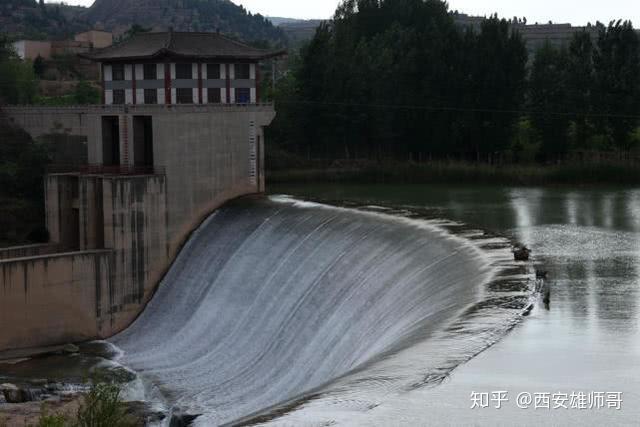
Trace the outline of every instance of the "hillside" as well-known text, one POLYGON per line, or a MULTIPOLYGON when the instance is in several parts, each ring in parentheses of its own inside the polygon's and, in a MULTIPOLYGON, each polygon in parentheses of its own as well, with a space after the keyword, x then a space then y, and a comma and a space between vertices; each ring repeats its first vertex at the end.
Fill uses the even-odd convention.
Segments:
POLYGON ((123 30, 134 24, 164 31, 170 27, 178 31, 217 31, 248 41, 266 40, 277 43, 285 43, 285 34, 260 15, 252 15, 243 8, 227 0, 96 0, 86 13, 86 18, 94 25, 118 32, 123 30))
POLYGON ((279 17, 268 17, 268 20, 281 29, 286 35, 291 47, 298 47, 308 40, 312 39, 315 34, 317 28, 324 20, 304 20, 279 17))
POLYGON ((58 4, 41 5, 37 0, 0 0, 0 32, 9 34, 14 39, 27 38, 31 39, 64 38, 75 33, 92 28, 102 28, 119 34, 123 33, 133 24, 164 31, 172 26, 175 31, 219 31, 223 33, 248 42, 267 41, 277 45, 286 44, 286 34, 260 15, 252 15, 243 8, 227 0, 98 0, 89 8, 75 7, 58 4))
POLYGON ((87 29, 91 26, 82 16, 86 8, 55 4, 40 5, 36 0, 0 0, 0 32, 8 34, 15 39, 25 38, 30 39, 39 39, 50 38, 59 39, 64 38, 71 34, 87 29))

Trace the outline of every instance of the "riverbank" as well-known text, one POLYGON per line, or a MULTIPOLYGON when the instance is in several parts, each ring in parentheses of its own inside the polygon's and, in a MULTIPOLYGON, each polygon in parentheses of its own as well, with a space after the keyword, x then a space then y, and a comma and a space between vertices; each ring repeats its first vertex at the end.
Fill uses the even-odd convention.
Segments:
POLYGON ((640 165, 615 163, 597 164, 551 165, 495 165, 454 162, 430 162, 426 163, 392 162, 352 162, 345 164, 336 163, 328 167, 286 169, 267 171, 267 182, 274 184, 323 182, 340 183, 432 184, 488 184, 526 186, 563 185, 571 184, 582 185, 591 185, 608 184, 627 185, 640 184, 640 165))

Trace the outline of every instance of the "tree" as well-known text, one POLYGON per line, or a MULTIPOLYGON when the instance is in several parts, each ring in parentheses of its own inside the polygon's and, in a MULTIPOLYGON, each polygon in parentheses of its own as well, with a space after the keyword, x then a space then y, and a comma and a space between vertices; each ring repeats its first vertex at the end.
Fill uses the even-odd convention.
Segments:
POLYGON ((567 114, 567 87, 566 83, 567 69, 567 52, 563 49, 557 49, 547 41, 536 53, 531 72, 530 83, 530 106, 533 111, 531 118, 531 123, 541 141, 541 160, 546 161, 557 159, 562 159, 569 149, 568 140, 568 130, 570 118, 567 114))
POLYGON ((593 112, 592 107, 594 84, 594 67, 593 62, 594 48, 591 36, 587 31, 582 31, 574 35, 570 44, 567 54, 566 90, 567 102, 567 109, 575 114, 574 118, 574 147, 579 148, 587 148, 587 141, 592 132, 590 122, 588 116, 593 112))
POLYGON ((74 94, 75 103, 80 105, 91 104, 98 104, 100 101, 100 91, 96 88, 92 87, 87 81, 81 80, 76 86, 74 94))
POLYGON ((39 54, 34 61, 33 64, 33 69, 35 74, 38 78, 42 78, 44 74, 46 67, 44 60, 39 54))
POLYGON ((595 82, 594 99, 593 104, 598 114, 602 117, 598 124, 602 133, 609 135, 616 147, 621 150, 626 151, 631 150, 634 139, 630 136, 638 124, 637 116, 640 111, 640 41, 630 21, 623 21, 611 22, 608 27, 599 26, 598 47, 594 56, 595 82))
POLYGON ((473 131, 477 161, 483 156, 502 151, 509 146, 518 115, 510 112, 520 110, 524 101, 526 82, 526 65, 528 57, 525 45, 519 33, 511 28, 507 21, 498 19, 497 15, 483 22, 474 49, 467 54, 473 55, 473 79, 475 86, 472 90, 474 97, 474 107, 478 110, 473 119, 473 131))
POLYGON ((24 62, 18 59, 12 58, 0 62, 0 104, 4 103, 11 104, 28 104, 32 102, 37 92, 37 84, 32 64, 29 62, 24 62))
POLYGON ((146 28, 138 24, 134 24, 122 35, 121 40, 122 41, 129 39, 138 34, 150 32, 153 29, 149 28, 146 28))

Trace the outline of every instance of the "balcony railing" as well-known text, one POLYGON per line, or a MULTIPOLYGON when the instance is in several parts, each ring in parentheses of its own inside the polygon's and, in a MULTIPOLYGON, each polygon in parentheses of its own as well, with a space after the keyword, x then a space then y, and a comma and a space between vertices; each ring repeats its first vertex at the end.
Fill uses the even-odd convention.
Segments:
POLYGON ((81 165, 63 164, 53 164, 48 167, 47 172, 51 174, 76 173, 88 175, 132 176, 139 175, 162 175, 166 174, 166 167, 149 165, 142 166, 126 165, 112 165, 90 164, 81 165))

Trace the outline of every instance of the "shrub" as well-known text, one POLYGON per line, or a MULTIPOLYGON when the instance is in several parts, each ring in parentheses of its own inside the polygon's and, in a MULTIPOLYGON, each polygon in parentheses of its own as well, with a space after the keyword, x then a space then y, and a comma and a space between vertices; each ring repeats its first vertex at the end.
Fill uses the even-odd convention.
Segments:
POLYGON ((121 389, 117 384, 98 383, 92 385, 90 392, 85 397, 84 402, 79 409, 77 415, 77 421, 72 425, 75 427, 124 427, 133 426, 126 419, 123 403, 121 399, 121 389))

